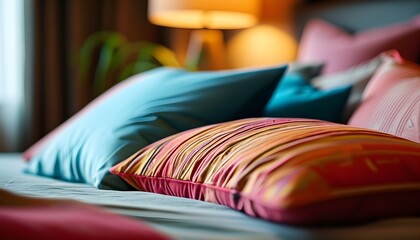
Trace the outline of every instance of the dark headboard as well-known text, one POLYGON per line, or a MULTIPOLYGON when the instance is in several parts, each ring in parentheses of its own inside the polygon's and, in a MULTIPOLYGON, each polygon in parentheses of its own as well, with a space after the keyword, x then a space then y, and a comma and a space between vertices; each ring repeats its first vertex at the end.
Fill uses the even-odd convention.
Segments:
POLYGON ((296 37, 299 39, 302 33, 303 28, 306 22, 310 19, 316 17, 326 20, 351 32, 357 32, 366 29, 388 25, 394 23, 405 21, 420 13, 420 0, 319 0, 317 1, 302 1, 296 6, 295 13, 295 25, 296 37))

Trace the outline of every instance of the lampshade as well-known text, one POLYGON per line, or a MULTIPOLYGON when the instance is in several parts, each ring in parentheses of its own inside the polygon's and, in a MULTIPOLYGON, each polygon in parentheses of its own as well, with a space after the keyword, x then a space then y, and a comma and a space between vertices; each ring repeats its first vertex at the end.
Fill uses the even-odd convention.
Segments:
POLYGON ((150 22, 159 25, 178 28, 203 29, 237 29, 249 27, 256 24, 259 11, 259 0, 149 0, 148 15, 150 22))

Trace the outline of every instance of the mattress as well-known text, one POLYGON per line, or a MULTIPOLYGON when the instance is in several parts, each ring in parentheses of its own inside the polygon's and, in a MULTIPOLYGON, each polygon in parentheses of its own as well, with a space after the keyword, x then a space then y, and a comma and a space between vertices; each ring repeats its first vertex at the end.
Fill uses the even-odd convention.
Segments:
POLYGON ((118 214, 138 219, 176 239, 356 239, 420 239, 420 218, 402 218, 388 219, 356 225, 326 226, 319 227, 303 226, 293 226, 274 223, 248 216, 241 212, 219 205, 195 200, 137 191, 100 190, 90 185, 65 182, 58 180, 25 174, 21 171, 25 164, 19 153, 0 154, 0 187, 7 190, 23 195, 50 198, 57 198, 74 199, 98 206, 118 214))

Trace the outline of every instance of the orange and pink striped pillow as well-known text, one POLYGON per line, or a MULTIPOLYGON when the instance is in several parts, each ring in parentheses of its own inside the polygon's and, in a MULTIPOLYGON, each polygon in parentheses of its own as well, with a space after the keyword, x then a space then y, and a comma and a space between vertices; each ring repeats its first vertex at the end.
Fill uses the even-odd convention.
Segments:
POLYGON ((397 51, 390 51, 386 53, 385 61, 369 82, 363 94, 363 99, 361 104, 352 116, 348 124, 354 126, 368 128, 395 135, 420 143, 420 66, 412 62, 410 62, 402 58, 397 51))
POLYGON ((139 190, 202 200, 225 205, 254 216, 277 222, 297 224, 314 224, 352 222, 392 216, 420 215, 420 144, 398 137, 376 131, 316 120, 304 119, 260 118, 250 118, 201 127, 174 135, 145 147, 129 158, 113 167, 111 171, 139 190))

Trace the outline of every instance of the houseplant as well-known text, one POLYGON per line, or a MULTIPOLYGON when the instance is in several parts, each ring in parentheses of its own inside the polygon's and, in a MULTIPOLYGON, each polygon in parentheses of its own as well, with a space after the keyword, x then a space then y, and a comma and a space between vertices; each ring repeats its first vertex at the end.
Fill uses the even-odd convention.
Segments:
POLYGON ((80 71, 80 79, 85 83, 91 85, 94 96, 98 95, 117 83, 135 74, 142 72, 161 66, 166 66, 181 67, 181 65, 172 51, 163 45, 146 41, 129 42, 121 33, 112 31, 100 31, 89 36, 83 44, 80 51, 79 67, 80 71))

